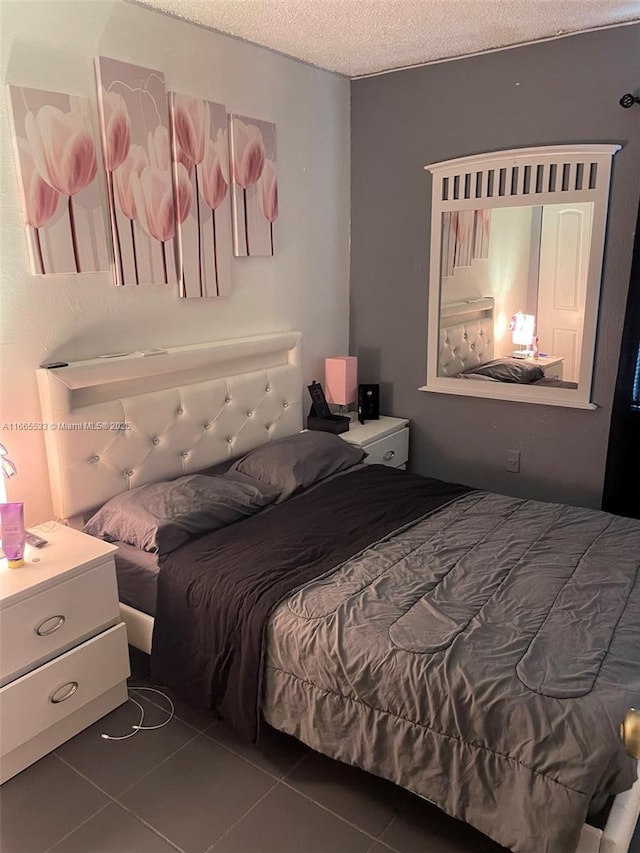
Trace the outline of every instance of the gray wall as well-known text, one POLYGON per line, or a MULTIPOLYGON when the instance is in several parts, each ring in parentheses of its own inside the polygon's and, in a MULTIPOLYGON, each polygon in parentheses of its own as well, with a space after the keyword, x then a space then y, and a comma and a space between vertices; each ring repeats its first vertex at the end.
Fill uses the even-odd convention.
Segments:
POLYGON ((381 411, 412 419, 410 469, 425 474, 511 494, 596 507, 600 506, 612 403, 629 278, 640 185, 640 105, 624 111, 618 104, 620 96, 640 85, 640 26, 633 25, 352 81, 352 219, 350 353, 359 357, 359 382, 381 382, 381 411), (593 392, 598 409, 593 411, 418 392, 425 379, 430 211, 430 178, 423 165, 485 151, 570 142, 622 143, 623 147, 614 160, 593 392), (506 449, 522 450, 521 474, 505 473, 506 449))

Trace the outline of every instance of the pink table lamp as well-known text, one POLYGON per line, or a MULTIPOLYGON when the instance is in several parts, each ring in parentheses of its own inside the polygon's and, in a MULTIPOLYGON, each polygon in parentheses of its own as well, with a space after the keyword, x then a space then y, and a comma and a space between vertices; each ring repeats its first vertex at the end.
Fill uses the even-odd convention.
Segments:
POLYGON ((352 356, 339 356, 325 359, 325 394, 327 401, 340 406, 340 412, 342 413, 343 406, 347 406, 357 400, 357 358, 352 356))

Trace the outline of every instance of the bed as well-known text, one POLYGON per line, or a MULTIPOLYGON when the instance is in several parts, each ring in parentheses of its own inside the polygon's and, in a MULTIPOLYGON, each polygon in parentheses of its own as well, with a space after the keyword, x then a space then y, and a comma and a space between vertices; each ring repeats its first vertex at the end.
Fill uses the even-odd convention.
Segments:
MULTIPOLYGON (((130 643, 149 653, 157 673, 193 698, 217 685, 222 710, 248 725, 261 718, 336 759, 356 764, 408 788, 516 851, 626 851, 640 805, 637 763, 625 755, 617 730, 625 711, 640 698, 640 666, 638 657, 640 524, 593 511, 507 498, 355 461, 310 488, 213 533, 193 537, 161 559, 154 616, 123 605, 130 643), (608 793, 617 794, 603 831, 583 822, 590 805, 599 806, 608 793), (504 655, 500 671, 477 680, 492 657, 504 655), (501 739, 508 728, 515 734, 516 746, 501 739), (566 653, 558 655, 557 636, 566 638, 566 653), (227 590, 225 617, 216 609, 227 590), (258 562, 263 574, 249 578, 258 562)), ((55 512, 78 526, 91 511, 128 489, 192 474, 231 460, 248 460, 237 474, 250 477, 266 468, 251 469, 262 448, 273 449, 302 428, 301 336, 293 332, 170 350, 158 356, 97 359, 38 373, 44 421, 77 424, 116 424, 121 429, 59 429, 46 435, 55 512)))
POLYGON ((464 380, 507 383, 540 387, 567 388, 577 389, 577 383, 545 376, 543 368, 532 359, 521 359, 510 357, 494 357, 494 312, 495 302, 492 297, 481 297, 442 305, 440 312, 440 337, 438 377, 456 377, 464 380))

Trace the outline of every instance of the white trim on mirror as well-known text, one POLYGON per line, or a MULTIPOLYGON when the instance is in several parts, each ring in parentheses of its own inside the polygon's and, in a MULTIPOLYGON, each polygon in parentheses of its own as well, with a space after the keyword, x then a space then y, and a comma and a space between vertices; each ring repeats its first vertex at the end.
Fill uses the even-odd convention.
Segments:
POLYGON ((432 175, 431 218, 431 243, 426 384, 419 389, 425 391, 589 409, 598 408, 591 400, 594 355, 612 159, 621 145, 581 144, 516 149, 459 158, 424 166, 432 175), (574 204, 593 202, 593 216, 587 277, 581 352, 577 377, 577 388, 536 387, 523 385, 482 382, 476 383, 439 375, 441 294, 441 255, 443 214, 449 211, 476 210, 551 204, 574 204))

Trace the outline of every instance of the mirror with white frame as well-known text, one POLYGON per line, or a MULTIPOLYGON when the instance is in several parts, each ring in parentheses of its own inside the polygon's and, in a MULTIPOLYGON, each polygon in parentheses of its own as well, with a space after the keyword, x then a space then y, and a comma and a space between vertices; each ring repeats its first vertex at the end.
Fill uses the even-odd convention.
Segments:
POLYGON ((577 145, 522 149, 456 159, 426 167, 433 175, 427 378, 422 390, 592 409, 591 390, 600 283, 612 157, 619 145, 577 145))

